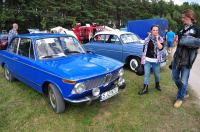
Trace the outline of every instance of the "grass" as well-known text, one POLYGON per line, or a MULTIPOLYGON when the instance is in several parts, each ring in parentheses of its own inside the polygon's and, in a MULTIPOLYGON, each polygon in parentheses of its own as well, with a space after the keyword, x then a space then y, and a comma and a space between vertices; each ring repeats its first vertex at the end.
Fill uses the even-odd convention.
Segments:
MULTIPOLYGON (((190 131, 195 132, 200 131, 200 107, 194 93, 190 89, 190 98, 186 100, 180 109, 173 108, 173 104, 175 100, 177 90, 171 78, 170 70, 166 67, 161 70, 161 82, 162 92, 156 91, 153 83, 151 83, 149 94, 140 97, 137 93, 143 87, 143 77, 139 77, 127 70, 125 71, 125 75, 127 86, 120 94, 102 103, 96 101, 89 105, 84 104, 74 105, 68 105, 66 111, 62 114, 55 114, 51 109, 45 96, 35 91, 26 85, 18 81, 10 83, 5 80, 3 76, 3 70, 0 68, 0 131, 35 131, 39 132, 48 131, 56 132, 54 131, 86 132, 90 131, 92 132, 123 131, 121 132, 132 131, 166 132, 173 131, 173 132, 180 131, 186 132, 190 131)), ((155 82, 152 75, 151 82, 155 82)))

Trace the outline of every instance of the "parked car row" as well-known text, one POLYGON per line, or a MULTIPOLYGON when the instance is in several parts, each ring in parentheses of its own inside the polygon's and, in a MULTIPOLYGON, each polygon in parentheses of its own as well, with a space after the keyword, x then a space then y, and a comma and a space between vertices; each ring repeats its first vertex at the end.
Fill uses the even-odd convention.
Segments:
POLYGON ((124 72, 123 69, 123 63, 113 59, 103 56, 91 53, 86 52, 79 43, 74 37, 62 34, 25 34, 23 35, 18 35, 12 39, 6 50, 0 50, 0 63, 4 70, 4 74, 5 78, 9 81, 13 81, 15 79, 19 80, 30 86, 39 92, 48 95, 49 101, 53 110, 57 113, 62 113, 65 109, 65 101, 73 103, 90 102, 94 100, 104 101, 118 94, 119 90, 125 88, 125 81, 123 77, 124 72))
MULTIPOLYGON (((33 88, 39 92, 47 95, 51 106, 56 113, 62 113, 65 109, 65 102, 75 103, 90 102, 94 100, 104 101, 118 94, 120 89, 124 89, 126 85, 123 76, 124 73, 123 68, 124 64, 128 65, 132 71, 137 72, 136 69, 140 64, 140 60, 144 45, 143 41, 136 35, 128 32, 114 31, 104 31, 98 33, 83 47, 76 38, 70 35, 62 34, 49 34, 45 33, 23 34, 15 36, 8 45, 7 50, 0 50, 0 63, 4 70, 4 75, 7 80, 10 81, 17 79, 33 88)), ((163 54, 163 62, 165 61, 165 57, 163 54)))

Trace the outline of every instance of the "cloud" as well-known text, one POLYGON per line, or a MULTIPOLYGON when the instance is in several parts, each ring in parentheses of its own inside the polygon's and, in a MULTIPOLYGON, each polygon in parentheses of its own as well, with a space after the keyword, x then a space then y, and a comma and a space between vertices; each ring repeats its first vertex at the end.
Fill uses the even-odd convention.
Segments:
POLYGON ((178 5, 180 5, 184 2, 181 0, 174 0, 174 3, 178 5))
MULTIPOLYGON (((173 0, 174 4, 181 5, 185 2, 191 3, 193 3, 191 2, 196 3, 200 4, 200 1, 198 0, 173 0)), ((164 0, 168 2, 171 0, 164 0)))

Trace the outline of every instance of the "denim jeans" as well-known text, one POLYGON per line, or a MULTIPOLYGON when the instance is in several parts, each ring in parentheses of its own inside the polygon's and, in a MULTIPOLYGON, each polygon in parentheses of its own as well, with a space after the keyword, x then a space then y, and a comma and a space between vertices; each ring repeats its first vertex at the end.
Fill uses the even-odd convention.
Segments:
POLYGON ((144 68, 145 73, 144 78, 144 83, 145 85, 149 85, 150 80, 150 76, 151 68, 152 67, 154 73, 155 81, 156 82, 160 82, 160 63, 151 62, 145 61, 144 68))
POLYGON ((176 61, 174 60, 172 64, 172 76, 175 83, 178 88, 177 99, 182 100, 183 100, 185 95, 187 94, 188 88, 188 81, 190 73, 190 69, 185 66, 183 66, 179 68, 176 67, 176 61))

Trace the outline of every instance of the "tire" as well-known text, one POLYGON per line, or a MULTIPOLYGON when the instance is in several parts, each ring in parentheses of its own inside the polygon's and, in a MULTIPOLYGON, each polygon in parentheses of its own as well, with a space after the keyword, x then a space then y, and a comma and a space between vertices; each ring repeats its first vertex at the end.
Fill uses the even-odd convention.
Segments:
POLYGON ((130 58, 128 63, 130 64, 128 64, 131 71, 136 72, 137 72, 136 69, 140 64, 141 66, 140 60, 139 62, 139 58, 134 57, 130 58))
POLYGON ((56 86, 52 84, 49 84, 48 87, 48 96, 50 104, 53 109, 56 113, 60 113, 64 112, 65 108, 65 103, 63 98, 61 94, 56 86))
POLYGON ((6 80, 11 82, 15 80, 15 79, 12 75, 7 66, 6 64, 4 67, 4 76, 6 79, 6 80))

